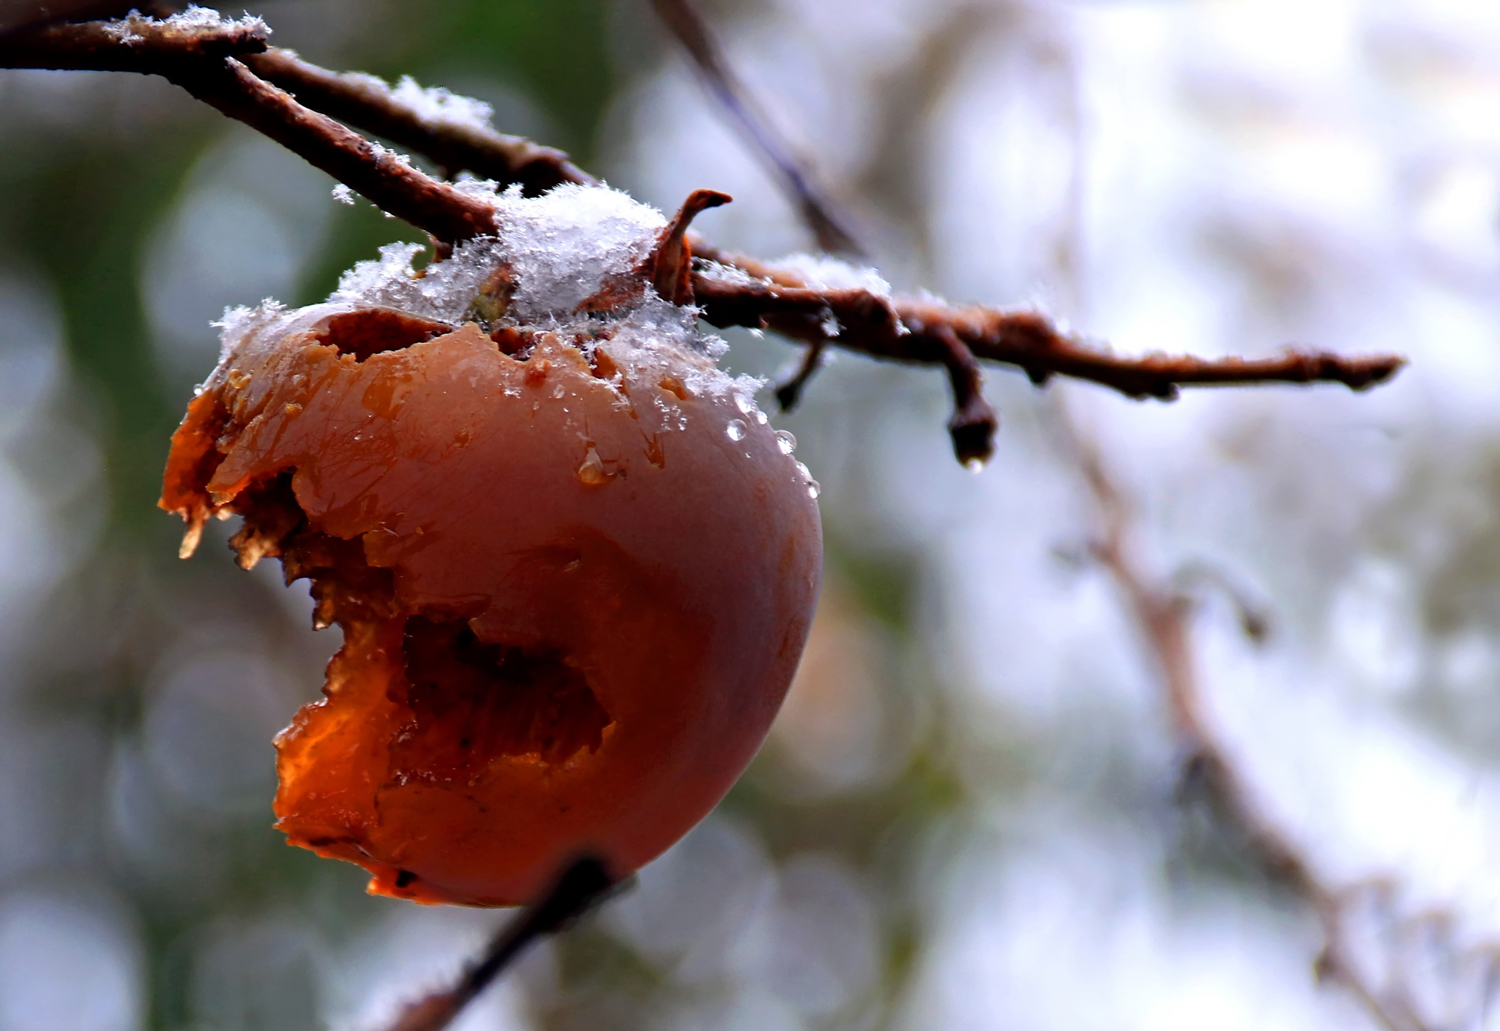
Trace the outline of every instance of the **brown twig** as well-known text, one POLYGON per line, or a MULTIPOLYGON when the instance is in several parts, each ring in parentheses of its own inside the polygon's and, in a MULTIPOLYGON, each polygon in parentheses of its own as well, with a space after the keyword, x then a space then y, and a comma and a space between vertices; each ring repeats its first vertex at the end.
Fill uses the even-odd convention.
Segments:
POLYGON ((1367 979, 1348 952, 1345 942, 1345 892, 1326 883, 1299 847, 1259 806, 1240 772, 1205 717, 1192 640, 1192 600, 1169 582, 1160 582, 1146 572, 1134 549, 1131 510, 1106 469, 1098 450, 1079 436, 1064 411, 1059 420, 1061 432, 1087 485, 1102 526, 1091 551, 1125 597, 1126 606, 1159 673, 1175 735, 1183 751, 1183 783, 1207 799, 1246 844, 1248 852, 1269 875, 1298 894, 1319 916, 1325 941, 1313 967, 1320 980, 1341 985, 1385 1031, 1432 1031, 1417 1014, 1367 979))
POLYGON ((373 143, 334 120, 297 103, 288 93, 260 79, 236 59, 223 62, 165 69, 159 73, 223 114, 252 126, 367 198, 379 207, 446 242, 456 242, 496 232, 493 206, 481 197, 461 191, 412 167, 401 155, 373 143))
POLYGON ((562 183, 593 184, 597 181, 574 165, 565 152, 475 125, 433 120, 400 101, 387 83, 371 75, 333 72, 308 63, 290 50, 271 48, 244 61, 260 77, 294 94, 302 104, 429 158, 452 175, 465 170, 502 186, 519 183, 527 195, 538 195, 562 183))
POLYGON ((965 465, 986 463, 992 455, 994 437, 998 427, 998 416, 982 395, 982 372, 969 346, 947 325, 937 325, 930 330, 944 349, 943 363, 948 372, 953 399, 953 413, 947 425, 956 457, 965 465))
POLYGON ((803 222, 813 231, 819 247, 828 252, 856 256, 864 251, 844 227, 842 217, 835 214, 835 208, 815 184, 809 163, 783 138, 732 69, 710 27, 690 0, 651 0, 656 13, 693 62, 703 84, 733 124, 778 177, 784 193, 793 201, 803 222))
POLYGON ((257 77, 240 61, 224 54, 265 50, 265 28, 256 18, 209 28, 191 28, 139 16, 118 21, 55 25, 11 37, 0 51, 0 66, 14 67, 126 71, 160 75, 227 116, 251 126, 365 196, 377 206, 449 243, 496 232, 491 204, 413 168, 401 155, 375 144, 331 118, 299 104, 289 93, 257 77))
POLYGON ((12 33, 22 32, 65 21, 82 21, 123 17, 135 8, 149 13, 158 13, 152 0, 141 0, 133 3, 129 0, 0 0, 0 40, 12 33))
POLYGON ((774 393, 781 411, 790 412, 796 407, 807 384, 825 363, 827 340, 814 340, 807 344, 797 369, 774 389, 774 393))
POLYGON ((1044 315, 1029 311, 1005 311, 979 306, 956 307, 932 300, 884 296, 859 289, 826 290, 810 287, 797 274, 751 258, 727 254, 695 240, 694 254, 746 274, 740 276, 702 265, 695 279, 695 293, 708 321, 717 326, 771 327, 801 340, 818 339, 877 358, 940 365, 947 361, 946 332, 954 335, 979 359, 1018 366, 1039 386, 1056 374, 1092 381, 1134 398, 1175 399, 1182 386, 1339 382, 1355 390, 1368 388, 1389 379, 1406 362, 1394 355, 1345 357, 1325 352, 1289 350, 1275 357, 1255 359, 1152 355, 1132 359, 1084 344, 1058 331, 1044 315), (839 331, 831 335, 824 331, 829 313, 837 320, 839 331))
POLYGON ((615 886, 604 865, 593 857, 582 857, 568 866, 545 895, 526 909, 495 936, 475 963, 448 989, 428 995, 404 1007, 388 1031, 442 1031, 476 998, 536 941, 565 928, 605 899, 615 886))
MULTIPOLYGON (((962 358, 954 339, 976 359, 1019 366, 1038 385, 1058 374, 1092 381, 1133 397, 1172 399, 1182 386, 1334 382, 1359 390, 1388 380, 1404 362, 1394 355, 1348 357, 1298 350, 1263 359, 1202 359, 1184 356, 1123 357, 1068 337, 1040 313, 951 306, 933 300, 887 297, 867 291, 816 288, 793 271, 718 250, 690 234, 692 253, 708 260, 693 273, 692 288, 707 321, 718 326, 768 327, 812 345, 832 345, 883 359, 953 368, 962 358)), ((266 133, 392 213, 450 243, 495 229, 484 200, 426 175, 327 116, 311 109, 257 76, 237 60, 205 56, 203 48, 228 44, 178 36, 168 43, 166 32, 147 47, 99 44, 99 23, 55 26, 0 50, 0 66, 95 68, 163 74, 216 108, 266 133)), ((462 166, 510 182, 541 182, 551 175, 566 181, 590 181, 558 152, 516 143, 515 138, 464 131, 426 121, 369 80, 338 76, 274 51, 247 58, 294 85, 311 106, 325 105, 447 166, 462 166)), ((252 35, 232 44, 252 51, 264 44, 252 35)), ((958 410, 955 421, 963 424, 976 415, 958 410)))
POLYGON ((116 20, 73 23, 46 22, 10 31, 0 37, 0 67, 37 69, 117 71, 164 74, 163 69, 199 64, 204 61, 266 51, 269 32, 261 20, 248 17, 235 21, 225 21, 215 27, 188 27, 170 19, 163 21, 137 14, 116 20))

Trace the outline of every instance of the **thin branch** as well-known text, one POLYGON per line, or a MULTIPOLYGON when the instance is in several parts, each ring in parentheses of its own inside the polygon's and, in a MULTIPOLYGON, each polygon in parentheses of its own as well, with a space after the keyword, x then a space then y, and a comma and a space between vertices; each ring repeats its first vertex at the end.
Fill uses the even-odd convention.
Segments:
POLYGON ((1009 312, 980 306, 956 307, 928 299, 892 298, 859 289, 826 290, 808 286, 797 274, 751 258, 726 254, 696 239, 693 253, 718 265, 701 263, 694 279, 694 292, 705 319, 713 325, 771 328, 802 341, 820 341, 882 359, 947 366, 952 354, 949 334, 957 338, 977 359, 1019 366, 1039 386, 1057 374, 1099 383, 1131 397, 1173 400, 1183 386, 1338 382, 1358 391, 1386 381, 1404 365, 1402 357, 1390 355, 1346 357, 1325 352, 1289 350, 1275 357, 1255 359, 1152 355, 1132 359, 1080 342, 1058 331, 1044 315, 1030 311, 1009 312), (830 317, 837 322, 837 331, 829 334, 830 317))
MULTIPOLYGON (((930 299, 890 298, 863 290, 830 290, 814 287, 792 270, 718 250, 689 233, 691 251, 701 258, 690 285, 706 320, 717 326, 767 327, 815 346, 833 345, 883 359, 955 368, 963 362, 955 340, 976 359, 1017 366, 1039 385, 1057 374, 1099 383, 1132 397, 1172 399, 1182 386, 1334 382, 1360 390, 1388 380, 1405 362, 1393 355, 1345 357, 1317 351, 1291 351, 1265 359, 1202 359, 1186 356, 1125 357, 1068 337, 1039 313, 950 306, 930 299)), ((144 42, 101 44, 107 25, 91 24, 55 26, 0 47, 0 65, 137 71, 164 75, 207 103, 272 137, 390 212, 448 243, 495 231, 488 203, 412 168, 405 161, 251 73, 246 65, 206 54, 213 47, 261 48, 264 40, 253 33, 226 38, 134 31, 144 42)), ((388 87, 374 88, 374 79, 333 75, 277 50, 243 56, 298 90, 311 106, 327 106, 448 167, 461 166, 506 182, 591 181, 557 152, 508 137, 433 123, 399 102, 388 87)), ((974 426, 984 421, 972 411, 974 426)))
POLYGON ((1324 946, 1314 965, 1320 979, 1342 985, 1384 1031, 1430 1031, 1415 1014, 1384 999, 1380 988, 1365 979, 1345 949, 1343 893, 1323 881, 1296 843, 1263 811, 1205 717, 1192 637, 1191 600, 1168 583, 1159 583, 1146 572, 1135 552, 1131 510, 1107 471, 1098 450, 1080 438, 1064 411, 1059 421, 1068 446, 1087 485, 1102 525, 1092 552, 1117 585, 1159 673, 1174 731, 1184 750, 1184 782, 1203 791, 1215 807, 1242 836, 1259 865, 1279 882, 1293 889, 1316 912, 1323 926, 1324 946))
POLYGON ((160 75, 227 116, 251 126, 365 196, 377 206, 444 241, 453 242, 496 232, 492 206, 480 197, 433 178, 411 166, 401 155, 375 144, 331 118, 301 105, 288 93, 258 78, 238 59, 222 57, 225 52, 264 50, 266 31, 258 19, 244 19, 215 28, 183 27, 173 19, 164 21, 134 16, 123 21, 57 25, 11 37, 0 50, 0 66, 137 72, 160 75))
POLYGON ((162 21, 137 14, 118 20, 44 24, 11 31, 0 37, 0 67, 61 70, 89 70, 165 74, 165 69, 201 64, 205 59, 217 59, 266 51, 269 32, 261 20, 247 17, 236 21, 223 21, 216 27, 189 27, 170 19, 162 21))
POLYGON ((656 13, 694 63, 703 84, 755 152, 762 156, 781 182, 783 190, 797 207, 799 215, 813 232, 821 250, 853 256, 861 255, 862 249, 844 226, 833 205, 815 185, 809 162, 794 149, 774 127, 729 64, 714 34, 691 0, 651 0, 656 13))
POLYGON ((301 60, 293 51, 273 48, 244 61, 255 74, 295 95, 305 105, 428 158, 453 175, 465 170, 503 186, 519 183, 527 195, 538 195, 562 183, 593 184, 597 181, 576 167, 565 152, 475 125, 428 118, 399 99, 392 88, 378 77, 357 73, 336 73, 301 60))
POLYGON ((608 897, 615 886, 604 865, 594 857, 583 857, 569 865, 545 895, 526 909, 494 937, 476 962, 449 989, 431 994, 405 1006, 388 1031, 442 1031, 476 998, 532 945, 542 938, 562 930, 608 897))
POLYGON ((774 393, 781 411, 790 412, 796 407, 807 384, 822 367, 825 361, 827 343, 826 339, 810 341, 804 350, 801 362, 795 372, 776 387, 774 393))
POLYGON ((160 74, 226 115, 250 125, 355 190, 382 209, 449 243, 495 233, 494 207, 480 197, 459 190, 412 167, 401 155, 375 144, 332 119, 299 104, 287 92, 261 80, 237 60, 229 59, 220 64, 164 69, 160 74))
POLYGON ((81 21, 122 17, 134 9, 146 11, 155 7, 149 0, 133 3, 128 0, 0 0, 0 40, 7 35, 65 21, 81 21))
POLYGON ((948 326, 936 326, 932 332, 944 348, 944 363, 949 375, 954 409, 947 426, 958 462, 966 465, 983 464, 992 456, 994 436, 998 428, 998 416, 982 395, 982 372, 971 349, 948 326))

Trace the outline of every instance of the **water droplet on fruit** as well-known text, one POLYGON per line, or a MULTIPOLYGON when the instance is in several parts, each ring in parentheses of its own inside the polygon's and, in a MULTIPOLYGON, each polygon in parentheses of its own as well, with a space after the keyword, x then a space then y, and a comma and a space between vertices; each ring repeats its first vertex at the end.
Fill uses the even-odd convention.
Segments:
POLYGON ((789 431, 784 430, 780 430, 775 433, 778 447, 782 453, 789 456, 793 454, 796 448, 797 444, 795 436, 789 431))
POLYGON ((796 468, 802 479, 810 497, 815 500, 819 497, 821 490, 820 484, 812 478, 810 471, 804 463, 797 461, 796 468))
POLYGON ((599 486, 607 483, 615 477, 616 473, 606 470, 603 462, 594 446, 590 445, 587 450, 583 461, 577 469, 576 474, 579 480, 583 483, 590 486, 599 486))
POLYGON ((740 441, 746 436, 747 430, 746 424, 742 420, 734 419, 727 424, 726 432, 730 440, 735 441, 740 441))

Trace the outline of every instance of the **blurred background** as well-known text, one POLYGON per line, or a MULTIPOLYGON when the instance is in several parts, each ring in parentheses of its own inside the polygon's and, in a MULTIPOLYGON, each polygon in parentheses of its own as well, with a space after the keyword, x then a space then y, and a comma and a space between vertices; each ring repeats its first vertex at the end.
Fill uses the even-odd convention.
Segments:
MULTIPOLYGON (((1125 353, 1270 354, 1288 342, 1412 357, 1395 384, 1361 396, 1334 387, 1199 391, 1166 406, 992 370, 987 391, 1004 419, 995 460, 977 477, 950 458, 944 376, 840 355, 785 418, 821 486, 829 558, 818 619, 796 686, 764 752, 728 801, 621 898, 531 959, 463 1018, 462 1031, 548 1029, 1361 1029, 1378 1026, 1349 993, 1314 978, 1322 932, 1303 899, 1243 857, 1232 828, 1186 799, 1159 676, 1117 588, 1089 556, 1099 516, 1059 426, 1093 441, 1132 508, 1140 556, 1155 577, 1206 569, 1270 615, 1269 640, 1248 640, 1223 592, 1207 591, 1193 617, 1206 712, 1259 804, 1332 889, 1349 889, 1347 949, 1405 1028, 1485 1027, 1500 926, 1500 29, 1492 0, 725 0, 704 5, 738 70, 848 211, 874 262, 898 289, 1042 310, 1125 353)), ((378 1028, 398 1002, 453 975, 504 914, 422 907, 364 896, 361 871, 286 847, 270 826, 275 732, 316 692, 338 631, 312 634, 306 589, 282 589, 275 564, 235 569, 218 525, 192 561, 176 560, 180 524, 154 508, 169 432, 218 353, 212 322, 228 304, 322 299, 345 267, 413 231, 363 204, 336 204, 330 179, 159 81, 101 74, 0 72, 0 1031, 226 1031, 378 1028)), ((699 220, 714 241, 767 258, 812 246, 760 161, 722 121, 643 0, 275 1, 251 7, 311 61, 445 86, 493 105, 496 127, 569 149, 585 167, 667 211, 697 186, 729 191, 736 202, 699 220)), ((729 333, 733 369, 772 377, 798 354, 783 342, 729 333)))

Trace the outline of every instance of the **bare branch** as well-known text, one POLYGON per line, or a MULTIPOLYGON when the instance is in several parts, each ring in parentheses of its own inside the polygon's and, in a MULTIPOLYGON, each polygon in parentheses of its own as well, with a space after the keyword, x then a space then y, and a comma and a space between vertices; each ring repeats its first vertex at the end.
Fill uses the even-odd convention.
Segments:
POLYGON ((389 85, 374 76, 355 73, 336 73, 301 60, 294 52, 276 47, 244 61, 258 76, 294 94, 300 103, 431 159, 451 176, 464 170, 504 186, 519 182, 527 195, 538 195, 562 183, 593 184, 596 180, 576 167, 565 152, 477 126, 433 121, 399 101, 389 85))
POLYGON ((1389 379, 1406 363, 1394 355, 1344 357, 1324 352, 1290 350, 1272 358, 1254 359, 1153 355, 1139 358, 1124 357, 1080 342, 1059 332, 1044 316, 1030 311, 1008 312, 979 306, 953 307, 933 300, 885 297, 862 289, 826 290, 810 287, 797 274, 751 258, 725 254, 695 239, 694 254, 724 266, 701 265, 694 277, 694 292, 705 319, 714 325, 770 328, 809 343, 820 341, 881 359, 948 366, 953 354, 950 334, 979 359, 1018 366, 1039 386, 1056 374, 1098 383, 1131 397, 1173 400, 1182 386, 1335 382, 1363 390, 1389 379))
POLYGON ((807 384, 823 365, 826 353, 827 340, 818 340, 807 343, 800 365, 794 373, 775 388, 775 395, 781 411, 788 412, 794 409, 800 401, 802 392, 807 384))
POLYGON ((494 232, 493 207, 480 197, 463 192, 412 167, 403 157, 366 139, 335 120, 299 104, 288 93, 256 77, 242 62, 221 55, 228 50, 264 50, 265 28, 254 18, 211 29, 184 29, 172 22, 134 16, 119 22, 56 25, 11 37, 0 50, 0 66, 128 71, 160 75, 227 116, 246 123, 349 186, 383 209, 447 242, 459 241, 494 232))
POLYGON ((252 126, 366 197, 377 206, 444 241, 455 242, 496 232, 493 207, 481 197, 463 192, 412 167, 401 155, 375 144, 332 119, 298 104, 288 93, 258 78, 237 60, 230 59, 220 64, 169 68, 159 73, 227 116, 252 126))
POLYGON ((1192 640, 1191 602, 1184 594, 1148 575, 1135 554, 1130 510, 1097 450, 1079 437, 1064 411, 1059 421, 1067 443, 1087 484, 1102 526, 1093 553, 1118 586, 1161 678, 1174 730, 1185 752, 1183 782, 1201 792, 1241 836, 1253 858, 1273 879, 1297 892, 1319 917, 1325 943, 1313 967, 1319 979, 1343 986, 1384 1031, 1432 1031, 1411 1009, 1388 997, 1380 985, 1370 983, 1346 951, 1344 919, 1346 893, 1325 883, 1299 847, 1258 805, 1228 751, 1221 744, 1204 715, 1192 640))
POLYGON ((799 215, 813 232, 821 250, 853 256, 861 254, 863 250, 844 227, 831 202, 816 188, 809 163, 779 134, 729 64, 716 38, 691 0, 651 0, 658 16, 691 58, 705 86, 749 144, 767 163, 780 180, 784 191, 797 207, 799 215))
POLYGON ((113 21, 49 24, 12 31, 0 36, 0 67, 63 70, 121 71, 162 74, 165 68, 266 51, 269 32, 259 19, 246 18, 210 28, 189 28, 170 20, 162 21, 139 15, 113 21))
POLYGON ((0 0, 0 40, 7 35, 65 21, 81 21, 122 17, 135 8, 148 13, 159 13, 154 9, 158 5, 149 0, 133 3, 128 0, 0 0))
POLYGON ((563 929, 604 900, 615 886, 604 865, 593 857, 582 857, 568 866, 547 893, 495 936, 477 961, 448 989, 429 995, 406 1006, 388 1031, 443 1031, 462 1011, 532 945, 541 938, 563 929))
POLYGON ((998 416, 982 395, 982 372, 970 348, 947 326, 937 325, 931 331, 945 349, 944 364, 949 374, 954 410, 947 426, 958 462, 966 465, 987 463, 993 452, 993 440, 998 427, 998 416))
MULTIPOLYGON (((434 123, 399 102, 389 88, 372 77, 338 75, 302 62, 287 51, 264 51, 264 37, 252 19, 189 33, 138 15, 130 20, 130 43, 115 23, 61 24, 0 40, 0 66, 125 70, 163 75, 200 99, 278 141, 396 216, 428 231, 444 245, 494 231, 492 212, 484 199, 423 174, 396 155, 300 102, 224 52, 237 52, 313 104, 341 114, 448 167, 466 167, 482 175, 539 189, 554 181, 593 182, 557 151, 469 126, 434 123)), ((952 426, 960 454, 978 457, 985 453, 993 412, 979 395, 973 359, 1017 365, 1039 386, 1056 374, 1089 380, 1133 397, 1174 398, 1181 386, 1338 382, 1358 390, 1386 381, 1404 362, 1391 355, 1351 357, 1295 349, 1268 359, 1201 359, 1185 356, 1122 357, 1063 335, 1041 314, 947 305, 932 300, 886 297, 863 290, 826 290, 812 287, 796 273, 749 258, 724 253, 689 233, 691 253, 711 260, 692 273, 691 290, 709 323, 770 328, 820 348, 831 344, 878 358, 940 366, 948 370, 958 404, 952 426)), ((811 373, 810 366, 791 391, 792 398, 811 373)))

